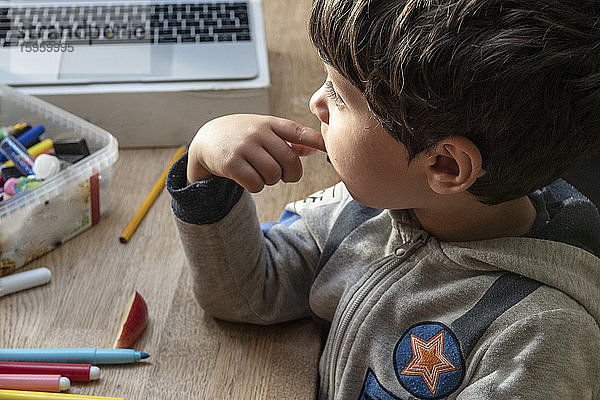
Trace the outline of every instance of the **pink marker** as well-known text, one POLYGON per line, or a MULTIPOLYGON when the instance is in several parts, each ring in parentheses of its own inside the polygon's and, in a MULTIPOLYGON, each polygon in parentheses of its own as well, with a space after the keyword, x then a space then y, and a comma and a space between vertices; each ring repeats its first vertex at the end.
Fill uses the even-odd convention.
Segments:
POLYGON ((0 389, 14 390, 31 391, 54 392, 58 392, 70 389, 70 381, 68 378, 57 375, 43 375, 21 374, 0 374, 0 389))

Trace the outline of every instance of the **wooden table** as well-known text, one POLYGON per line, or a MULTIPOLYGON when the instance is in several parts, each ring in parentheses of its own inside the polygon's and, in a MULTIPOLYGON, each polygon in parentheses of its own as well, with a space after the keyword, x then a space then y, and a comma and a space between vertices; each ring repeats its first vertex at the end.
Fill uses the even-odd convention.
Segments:
MULTIPOLYGON (((96 226, 28 265, 23 270, 46 265, 53 271, 52 281, 48 285, 0 298, 0 347, 110 347, 114 339, 122 310, 133 291, 138 290, 147 301, 151 318, 151 325, 136 347, 151 354, 151 358, 135 365, 102 367, 102 378, 95 383, 73 385, 71 393, 124 397, 130 400, 169 399, 312 399, 316 388, 320 344, 318 327, 308 319, 267 327, 228 323, 207 317, 192 297, 184 256, 170 209, 170 195, 162 193, 128 244, 120 244, 118 237, 149 191, 175 150, 171 149, 146 149, 142 150, 121 150, 119 159, 114 168, 110 213, 96 226)), ((311 0, 284 1, 263 0, 272 83, 271 100, 272 114, 293 119, 318 129, 318 120, 308 112, 308 101, 312 93, 324 80, 322 65, 308 39, 306 26, 311 0)), ((280 184, 266 189, 255 197, 261 222, 276 219, 287 202, 302 198, 319 189, 334 184, 338 179, 321 154, 304 159, 305 171, 302 181, 296 184, 280 184)))

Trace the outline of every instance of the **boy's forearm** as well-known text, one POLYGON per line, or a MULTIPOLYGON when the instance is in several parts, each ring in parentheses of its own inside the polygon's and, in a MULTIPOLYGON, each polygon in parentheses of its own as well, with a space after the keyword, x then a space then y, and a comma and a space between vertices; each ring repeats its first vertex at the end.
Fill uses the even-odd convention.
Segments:
POLYGON ((211 315, 226 320, 259 324, 270 324, 300 318, 308 315, 308 299, 314 266, 305 260, 309 258, 316 259, 312 246, 302 237, 295 235, 299 242, 299 246, 274 246, 261 232, 253 202, 248 192, 243 192, 240 199, 223 219, 217 223, 200 225, 188 223, 181 220, 176 221, 187 259, 195 296, 205 311, 211 315))
MULTIPOLYGON (((259 243, 251 244, 249 239, 244 240, 240 235, 241 231, 248 230, 248 221, 253 215, 246 215, 246 221, 235 220, 226 217, 217 223, 209 224, 194 224, 178 219, 177 224, 182 244, 186 255, 188 268, 195 296, 202 307, 208 314, 225 320, 255 323, 262 323, 262 319, 252 311, 247 293, 249 286, 244 284, 244 275, 251 275, 253 270, 258 270, 260 257, 259 243), (243 255, 247 257, 245 265, 239 265, 239 259, 236 255, 243 255)), ((247 212, 248 205, 243 202, 234 206, 235 214, 247 212)))
POLYGON ((275 247, 271 240, 262 234, 251 196, 233 181, 221 178, 214 178, 185 187, 185 158, 174 165, 167 182, 167 187, 173 198, 173 206, 181 239, 187 258, 195 295, 202 307, 211 315, 226 320, 264 324, 284 321, 305 316, 308 312, 308 295, 312 278, 312 266, 306 263, 306 258, 318 258, 314 245, 304 230, 300 229, 295 232, 287 232, 272 240, 281 242, 275 247), (292 245, 287 241, 297 241, 298 245, 292 245))

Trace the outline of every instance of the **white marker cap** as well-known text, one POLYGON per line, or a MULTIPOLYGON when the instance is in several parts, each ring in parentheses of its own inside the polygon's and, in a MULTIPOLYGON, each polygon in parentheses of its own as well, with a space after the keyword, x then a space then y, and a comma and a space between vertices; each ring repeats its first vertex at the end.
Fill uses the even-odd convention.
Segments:
POLYGON ((51 271, 47 268, 43 267, 20 273, 9 275, 0 279, 0 297, 23 290, 48 283, 51 278, 51 271))
POLYGON ((99 367, 95 366, 91 366, 90 371, 90 380, 95 380, 99 379, 100 375, 100 371, 99 367))
POLYGON ((60 391, 65 391, 70 389, 70 385, 71 385, 69 378, 65 377, 61 377, 60 379, 59 386, 60 391))
POLYGON ((47 154, 40 154, 35 160, 32 168, 36 178, 39 179, 46 179, 52 177, 60 171, 60 160, 55 156, 47 154))

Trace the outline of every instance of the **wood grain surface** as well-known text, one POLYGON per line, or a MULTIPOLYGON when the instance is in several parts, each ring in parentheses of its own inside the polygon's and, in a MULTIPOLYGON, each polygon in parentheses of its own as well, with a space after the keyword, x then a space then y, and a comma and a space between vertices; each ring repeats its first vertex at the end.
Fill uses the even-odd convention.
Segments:
MULTIPOLYGON (((47 265, 53 272, 52 281, 48 285, 0 298, 0 347, 111 347, 122 310, 133 291, 138 290, 147 301, 151 318, 149 329, 135 347, 151 354, 151 358, 135 365, 102 367, 101 380, 87 384, 75 383, 69 393, 122 397, 130 400, 173 399, 313 399, 317 382, 319 350, 319 328, 308 319, 267 327, 228 323, 206 316, 192 296, 183 253, 170 209, 170 195, 162 193, 128 244, 120 244, 118 237, 159 176, 176 149, 145 149, 141 150, 122 150, 112 178, 110 211, 98 225, 65 243, 59 248, 28 265, 24 270, 47 265)), ((263 0, 269 60, 272 83, 271 106, 273 115, 294 119, 315 128, 320 125, 308 109, 309 97, 324 79, 322 65, 308 39, 307 26, 310 0, 285 1, 263 0)), ((337 181, 335 174, 321 153, 304 159, 304 178, 297 184, 277 184, 254 196, 261 222, 277 219, 286 203, 302 198, 337 181)))

